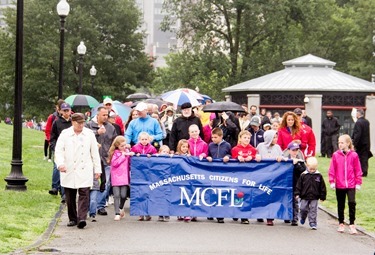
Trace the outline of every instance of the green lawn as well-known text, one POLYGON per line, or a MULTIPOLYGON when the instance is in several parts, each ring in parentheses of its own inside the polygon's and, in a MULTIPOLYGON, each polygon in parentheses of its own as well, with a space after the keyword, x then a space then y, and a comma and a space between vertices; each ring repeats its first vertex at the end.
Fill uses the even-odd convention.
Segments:
POLYGON ((0 255, 33 244, 44 232, 60 206, 60 199, 47 194, 51 184, 51 176, 53 165, 43 160, 44 132, 27 129, 22 129, 23 135, 23 150, 22 154, 23 166, 23 174, 30 180, 26 183, 27 187, 27 192, 18 192, 5 190, 6 183, 3 179, 10 174, 11 167, 13 126, 6 125, 0 122, 0 131, 1 135, 0 144, 0 206, 1 210, 0 233, 0 255))
MULTIPOLYGON (((27 187, 27 192, 22 192, 6 191, 4 178, 9 175, 11 168, 10 164, 12 157, 12 141, 13 127, 0 122, 0 131, 1 135, 0 144, 0 206, 1 210, 0 233, 0 254, 7 253, 32 244, 39 238, 46 229, 60 206, 60 198, 47 194, 51 184, 52 163, 43 160, 44 132, 27 129, 23 129, 23 173, 30 180, 26 183, 27 187)), ((369 177, 364 178, 364 183, 361 191, 357 193, 357 219, 356 223, 371 232, 375 232, 375 211, 373 210, 375 202, 373 195, 375 191, 375 161, 372 157, 370 161, 369 177)), ((318 158, 320 164, 319 169, 325 178, 327 184, 328 194, 327 201, 321 204, 336 215, 336 201, 334 191, 329 188, 327 172, 329 164, 329 159, 322 158, 318 158)))

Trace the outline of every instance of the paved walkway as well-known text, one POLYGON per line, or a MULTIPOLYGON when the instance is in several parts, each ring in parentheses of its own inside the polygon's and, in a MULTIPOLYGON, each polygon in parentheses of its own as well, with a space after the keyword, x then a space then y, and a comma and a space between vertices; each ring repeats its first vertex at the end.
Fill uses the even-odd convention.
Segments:
MULTIPOLYGON (((307 223, 303 226, 293 227, 281 221, 276 220, 274 227, 269 227, 262 223, 257 223, 255 219, 250 221, 250 225, 243 225, 230 219, 225 219, 225 224, 221 224, 201 218, 196 223, 192 222, 188 223, 178 222, 174 216, 170 222, 158 222, 156 216, 149 222, 138 222, 136 217, 129 216, 129 207, 126 211, 126 217, 118 222, 114 221, 113 205, 108 210, 109 216, 97 216, 97 222, 89 222, 86 228, 82 230, 72 227, 66 227, 68 220, 65 206, 62 211, 61 217, 58 217, 57 224, 50 237, 42 243, 37 243, 37 248, 28 251, 27 254, 176 254, 273 254, 277 255, 296 254, 300 255, 309 254, 373 255, 375 250, 375 239, 365 234, 351 235, 347 231, 341 234, 336 231, 338 221, 320 209, 318 217, 318 231, 310 230, 307 223)), ((22 251, 18 251, 14 254, 26 254, 22 251)))

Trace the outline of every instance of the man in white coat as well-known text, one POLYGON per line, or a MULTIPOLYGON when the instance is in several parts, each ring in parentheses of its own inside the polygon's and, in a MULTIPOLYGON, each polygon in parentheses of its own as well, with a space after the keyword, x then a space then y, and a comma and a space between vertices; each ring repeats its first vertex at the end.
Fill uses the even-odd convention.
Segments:
POLYGON ((97 142, 94 133, 89 129, 84 127, 85 121, 85 116, 81 113, 76 113, 72 115, 72 127, 69 128, 62 131, 57 141, 55 151, 55 162, 60 173, 61 184, 65 189, 66 203, 67 205, 69 221, 67 227, 76 226, 81 229, 86 226, 86 219, 89 206, 90 188, 93 184, 94 174, 96 179, 100 178, 101 170, 101 166, 99 152, 97 142), (77 191, 79 195, 78 202, 78 211, 77 208, 76 201, 77 191))

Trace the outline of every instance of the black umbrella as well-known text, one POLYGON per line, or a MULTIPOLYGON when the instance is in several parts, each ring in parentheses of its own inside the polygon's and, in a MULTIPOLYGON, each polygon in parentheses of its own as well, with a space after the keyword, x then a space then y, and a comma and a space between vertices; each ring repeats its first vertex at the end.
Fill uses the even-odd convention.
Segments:
POLYGON ((235 112, 245 112, 245 110, 238 104, 233 102, 223 101, 219 101, 221 102, 217 102, 210 104, 204 106, 203 109, 204 112, 224 112, 228 111, 235 112))
POLYGON ((143 93, 133 93, 135 94, 131 94, 126 97, 126 99, 146 99, 150 98, 150 95, 143 93))
POLYGON ((146 103, 154 104, 158 105, 158 106, 160 109, 161 105, 166 104, 168 103, 164 101, 159 99, 154 98, 150 98, 143 101, 146 103))

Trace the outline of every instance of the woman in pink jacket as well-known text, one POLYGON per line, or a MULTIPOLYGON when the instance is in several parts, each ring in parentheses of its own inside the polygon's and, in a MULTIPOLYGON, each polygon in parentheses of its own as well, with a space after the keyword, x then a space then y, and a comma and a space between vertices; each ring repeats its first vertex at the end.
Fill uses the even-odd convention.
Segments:
POLYGON ((118 221, 125 216, 124 206, 129 188, 130 179, 129 176, 129 156, 135 153, 130 152, 126 147, 126 139, 122 136, 117 136, 113 142, 109 150, 109 154, 108 163, 110 163, 110 178, 114 196, 114 200, 115 216, 114 220, 118 221))
POLYGON ((362 182, 362 171, 358 155, 353 149, 352 141, 349 135, 343 135, 339 137, 339 143, 338 141, 339 149, 332 156, 329 171, 329 180, 331 188, 336 190, 337 207, 339 224, 337 231, 341 233, 345 231, 344 218, 345 201, 348 196, 349 218, 350 223, 349 230, 352 235, 358 233, 354 224, 356 209, 356 203, 355 198, 356 190, 360 190, 362 182))

